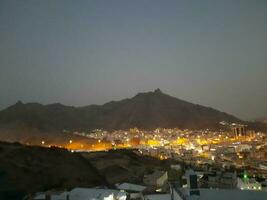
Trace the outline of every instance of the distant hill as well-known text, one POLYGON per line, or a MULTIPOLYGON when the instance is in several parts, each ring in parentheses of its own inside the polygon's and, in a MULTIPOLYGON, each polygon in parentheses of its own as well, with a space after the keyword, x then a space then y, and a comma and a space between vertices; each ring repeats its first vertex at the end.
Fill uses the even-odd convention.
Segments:
POLYGON ((179 127, 179 128, 202 129, 206 128, 215 129, 219 128, 219 121, 238 122, 242 122, 241 120, 232 115, 216 110, 212 108, 190 103, 163 93, 158 89, 152 92, 140 93, 132 98, 119 101, 114 101, 101 105, 94 105, 82 107, 65 106, 61 104, 42 105, 37 103, 30 103, 24 104, 20 102, 0 112, 0 124, 7 124, 18 123, 41 130, 50 131, 67 129, 68 130, 84 130, 86 131, 98 128, 102 128, 107 130, 124 129, 128 129, 133 127, 137 127, 143 129, 154 129, 159 127, 168 128, 179 127))

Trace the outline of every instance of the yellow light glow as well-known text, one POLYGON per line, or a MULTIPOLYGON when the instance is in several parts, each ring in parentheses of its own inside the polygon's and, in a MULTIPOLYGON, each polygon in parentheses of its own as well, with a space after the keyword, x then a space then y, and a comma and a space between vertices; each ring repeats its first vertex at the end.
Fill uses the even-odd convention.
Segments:
POLYGON ((147 143, 149 146, 160 146, 160 141, 156 140, 148 140, 147 143))

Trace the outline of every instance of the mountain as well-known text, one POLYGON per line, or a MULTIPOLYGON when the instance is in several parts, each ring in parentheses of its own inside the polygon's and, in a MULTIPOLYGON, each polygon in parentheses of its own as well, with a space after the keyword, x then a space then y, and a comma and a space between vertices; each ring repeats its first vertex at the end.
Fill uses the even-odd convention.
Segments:
POLYGON ((16 125, 21 124, 40 130, 51 131, 64 129, 69 130, 86 131, 98 128, 102 128, 107 130, 124 129, 128 129, 133 127, 137 127, 143 129, 154 129, 159 127, 166 128, 171 128, 175 127, 195 129, 212 128, 212 129, 219 128, 219 121, 238 122, 243 122, 235 117, 226 113, 216 110, 212 108, 190 103, 163 93, 158 89, 152 92, 140 93, 132 98, 119 101, 112 101, 103 105, 93 105, 82 107, 65 106, 61 104, 55 104, 43 105, 36 103, 30 103, 24 104, 20 102, 0 112, 0 124, 16 125))

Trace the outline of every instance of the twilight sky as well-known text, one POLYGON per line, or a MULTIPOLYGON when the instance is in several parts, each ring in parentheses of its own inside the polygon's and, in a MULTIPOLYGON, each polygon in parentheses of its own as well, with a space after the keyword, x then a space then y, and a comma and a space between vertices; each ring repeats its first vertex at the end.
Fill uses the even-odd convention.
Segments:
POLYGON ((111 100, 119 100, 123 98, 134 96, 136 93, 160 88, 163 92, 191 102, 213 107, 220 110, 233 114, 243 119, 249 119, 267 115, 267 0, 203 0, 199 1, 189 0, 69 0, 16 0, 0 0, 0 110, 20 100, 27 102, 53 103, 58 102, 69 105, 78 105, 101 104, 111 100))

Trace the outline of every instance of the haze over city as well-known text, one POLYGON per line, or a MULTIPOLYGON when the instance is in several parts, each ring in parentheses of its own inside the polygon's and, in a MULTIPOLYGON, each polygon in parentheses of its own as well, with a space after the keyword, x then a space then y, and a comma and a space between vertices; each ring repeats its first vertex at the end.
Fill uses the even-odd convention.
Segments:
POLYGON ((118 100, 133 96, 137 93, 160 88, 163 92, 191 102, 213 107, 247 120, 267 115, 267 54, 267 4, 266 0, 250 1, 245 0, 229 1, 206 0, 202 1, 174 1, 142 0, 127 1, 123 0, 101 1, 55 1, 51 0, 43 1, 20 0, 18 1, 0 0, 0 90, 1 94, 0 109, 4 109, 19 100, 26 102, 39 102, 45 104, 59 102, 64 104, 77 106, 95 104, 102 104, 112 100, 118 100))

